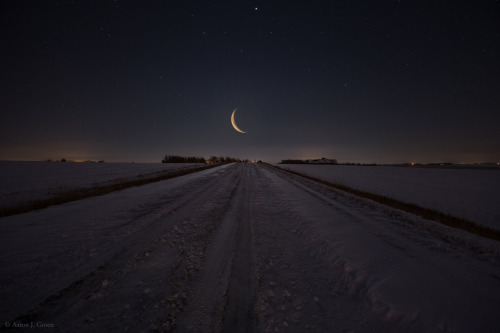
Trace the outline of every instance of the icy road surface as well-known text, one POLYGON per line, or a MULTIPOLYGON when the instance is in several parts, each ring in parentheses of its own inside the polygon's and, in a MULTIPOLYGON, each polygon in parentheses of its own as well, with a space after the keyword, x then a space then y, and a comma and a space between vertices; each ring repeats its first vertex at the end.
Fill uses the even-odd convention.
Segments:
POLYGON ((41 323, 55 326, 54 331, 123 332, 159 331, 236 332, 473 332, 499 332, 500 286, 499 244, 353 197, 265 165, 236 163, 168 180, 29 213, 0 219, 0 323, 41 323))

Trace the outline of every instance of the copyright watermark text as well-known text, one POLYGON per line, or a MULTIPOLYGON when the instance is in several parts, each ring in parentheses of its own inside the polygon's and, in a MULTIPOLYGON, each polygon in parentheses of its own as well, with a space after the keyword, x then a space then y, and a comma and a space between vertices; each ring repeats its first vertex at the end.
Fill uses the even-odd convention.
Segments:
POLYGON ((5 322, 4 325, 5 328, 25 328, 23 329, 30 328, 55 328, 55 325, 52 323, 47 323, 39 321, 35 322, 24 322, 15 321, 11 322, 5 322))

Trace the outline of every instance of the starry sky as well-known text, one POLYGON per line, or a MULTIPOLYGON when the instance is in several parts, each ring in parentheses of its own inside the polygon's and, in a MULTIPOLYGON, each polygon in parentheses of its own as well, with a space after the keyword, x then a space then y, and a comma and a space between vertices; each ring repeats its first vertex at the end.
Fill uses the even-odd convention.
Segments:
POLYGON ((275 162, 285 159, 335 158, 340 162, 382 163, 431 162, 471 163, 476 162, 500 162, 500 1, 343 0, 271 1, 105 1, 1 1, 0 160, 90 159, 120 162, 159 162, 167 154, 191 156, 229 156, 275 162), (236 107, 236 124, 248 134, 239 133, 231 126, 230 117, 236 107))

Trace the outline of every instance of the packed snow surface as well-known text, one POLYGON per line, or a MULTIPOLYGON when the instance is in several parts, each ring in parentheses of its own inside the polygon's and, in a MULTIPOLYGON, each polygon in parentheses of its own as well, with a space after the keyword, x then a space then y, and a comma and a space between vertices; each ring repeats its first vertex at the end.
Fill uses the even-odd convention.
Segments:
POLYGON ((500 284, 499 243, 485 239, 373 203, 265 165, 234 163, 167 180, 18 215, 0 218, 0 325, 43 324, 65 332, 80 331, 97 332, 122 331, 269 332, 499 332, 500 284))
POLYGON ((127 179, 152 177, 161 172, 200 166, 201 164, 191 163, 108 163, 37 162, 19 161, 0 161, 0 207, 46 198, 71 189, 85 188, 122 182, 127 179))
POLYGON ((404 167, 370 166, 322 165, 276 164, 281 168, 293 170, 316 178, 362 190, 367 192, 379 194, 470 220, 474 222, 494 228, 500 229, 500 168, 496 167, 489 169, 465 169, 404 167))

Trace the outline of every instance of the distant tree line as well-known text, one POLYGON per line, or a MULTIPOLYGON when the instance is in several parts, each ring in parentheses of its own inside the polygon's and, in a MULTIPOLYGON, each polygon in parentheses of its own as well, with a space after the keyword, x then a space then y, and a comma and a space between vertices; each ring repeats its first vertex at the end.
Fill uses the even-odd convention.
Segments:
MULTIPOLYGON (((163 158, 162 163, 205 163, 209 164, 220 163, 225 163, 242 162, 239 158, 219 156, 212 156, 207 160, 203 157, 199 157, 171 155, 167 155, 163 158)), ((242 160, 246 162, 249 160, 242 160)))
POLYGON ((352 162, 344 162, 346 163, 341 163, 342 165, 359 166, 378 166, 378 164, 376 163, 368 163, 352 162))
POLYGON ((306 164, 306 161, 304 160, 289 159, 285 159, 280 162, 280 164, 306 164))
POLYGON ((338 163, 336 159, 328 159, 324 157, 320 159, 306 160, 288 159, 282 160, 280 164, 338 164, 338 163))
POLYGON ((206 161, 204 157, 183 156, 173 155, 167 155, 163 158, 162 163, 206 163, 206 161))
POLYGON ((248 162, 248 159, 242 160, 238 158, 231 157, 225 156, 227 157, 219 156, 220 157, 215 156, 211 156, 208 161, 210 163, 225 163, 242 162, 248 162))
MULTIPOLYGON (((60 159, 62 160, 55 160, 55 162, 77 162, 94 163, 103 163, 106 161, 102 160, 97 161, 95 160, 68 160, 64 158, 60 159)), ((51 159, 45 159, 44 162, 53 162, 53 160, 51 159)))

